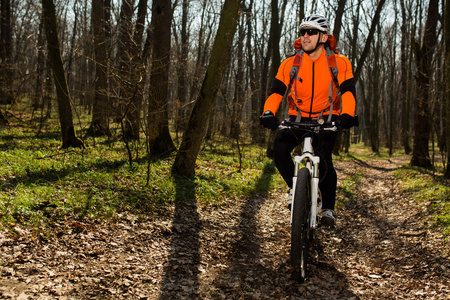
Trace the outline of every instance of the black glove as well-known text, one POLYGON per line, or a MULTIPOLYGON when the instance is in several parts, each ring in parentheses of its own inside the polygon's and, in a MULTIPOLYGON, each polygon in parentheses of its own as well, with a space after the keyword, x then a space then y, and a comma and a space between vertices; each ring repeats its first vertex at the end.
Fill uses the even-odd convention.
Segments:
POLYGON ((272 112, 268 111, 267 111, 261 116, 260 117, 260 122, 264 127, 272 130, 276 130, 278 127, 280 123, 278 119, 276 118, 272 112))
POLYGON ((347 114, 343 114, 339 116, 339 119, 341 128, 346 129, 350 128, 357 125, 356 123, 356 119, 353 117, 347 114))

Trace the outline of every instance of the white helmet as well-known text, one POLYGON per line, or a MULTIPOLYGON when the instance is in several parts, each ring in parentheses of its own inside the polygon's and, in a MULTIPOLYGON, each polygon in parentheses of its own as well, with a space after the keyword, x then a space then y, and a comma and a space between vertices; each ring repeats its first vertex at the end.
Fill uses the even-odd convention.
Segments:
POLYGON ((327 33, 328 34, 330 34, 330 28, 329 23, 327 19, 321 15, 314 14, 304 18, 300 25, 300 29, 308 27, 314 28, 327 33))

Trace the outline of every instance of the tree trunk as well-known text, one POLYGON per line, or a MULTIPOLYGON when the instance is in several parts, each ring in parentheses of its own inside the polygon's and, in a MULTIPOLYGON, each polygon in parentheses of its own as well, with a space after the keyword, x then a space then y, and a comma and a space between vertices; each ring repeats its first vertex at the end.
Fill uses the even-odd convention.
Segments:
POLYGON ((431 67, 433 56, 433 52, 437 41, 436 33, 437 21, 439 17, 438 8, 439 0, 430 0, 427 18, 425 26, 425 31, 424 40, 422 46, 415 44, 416 50, 416 62, 418 70, 416 80, 416 98, 414 122, 414 140, 412 157, 411 161, 411 165, 427 168, 431 167, 431 162, 429 154, 429 143, 431 128, 430 124, 429 101, 430 79, 433 71, 431 67))
POLYGON ((402 39, 401 40, 401 62, 400 87, 399 96, 401 103, 402 107, 401 122, 401 137, 402 145, 406 154, 410 154, 411 150, 409 139, 409 100, 407 96, 407 83, 408 79, 407 70, 407 45, 408 41, 407 22, 407 16, 406 14, 404 0, 400 0, 401 8, 402 19, 401 32, 402 39))
POLYGON ((145 26, 145 20, 147 13, 147 6, 148 0, 140 0, 138 6, 138 12, 132 47, 132 70, 131 75, 135 90, 132 93, 130 103, 127 109, 125 124, 125 130, 124 134, 125 138, 129 138, 135 140, 139 140, 140 124, 140 115, 143 98, 144 83, 142 78, 145 78, 145 66, 142 59, 141 52, 143 41, 143 37, 145 26))
POLYGON ((6 119, 1 111, 0 112, 0 126, 4 125, 9 123, 7 119, 6 119))
MULTIPOLYGON (((271 8, 272 12, 271 19, 271 26, 272 48, 272 60, 271 77, 275 77, 277 70, 281 63, 279 47, 280 40, 281 30, 279 22, 278 9, 278 0, 271 0, 271 8)), ((266 155, 270 158, 274 157, 273 156, 274 150, 274 141, 276 136, 277 130, 275 131, 270 131, 270 133, 266 151, 266 155)), ((276 116, 280 119, 283 113, 282 109, 278 109, 276 116)), ((282 102, 280 106, 284 105, 282 102)))
POLYGON ((122 0, 118 30, 119 31, 117 43, 116 70, 117 76, 115 78, 115 82, 117 89, 116 94, 117 92, 118 97, 114 97, 113 106, 114 107, 113 116, 114 120, 120 123, 123 121, 127 113, 134 83, 131 80, 131 62, 130 58, 131 54, 132 40, 132 24, 134 0, 122 0))
POLYGON ((59 115, 62 137, 62 148, 76 147, 85 148, 83 141, 76 136, 73 124, 71 105, 67 82, 59 45, 55 8, 52 0, 42 0, 43 11, 49 56, 51 62, 57 94, 59 115))
POLYGON ((253 32, 252 27, 252 12, 254 8, 254 1, 250 0, 249 6, 245 9, 245 13, 247 30, 247 37, 246 41, 247 55, 248 56, 247 63, 247 67, 249 71, 249 78, 248 78, 250 90, 251 106, 251 126, 250 128, 252 141, 256 143, 261 140, 261 135, 262 133, 259 121, 259 116, 261 113, 258 102, 260 91, 258 93, 256 82, 255 69, 255 65, 253 62, 253 58, 254 48, 252 45, 253 32))
POLYGON ((230 118, 227 119, 231 121, 230 127, 231 131, 230 136, 236 140, 239 146, 239 138, 241 134, 240 122, 245 99, 246 86, 244 78, 244 38, 245 30, 244 23, 240 22, 238 30, 237 53, 237 67, 235 81, 234 96, 230 118))
POLYGON ((446 115, 445 130, 444 128, 446 138, 447 162, 445 173, 445 178, 450 178, 450 128, 449 124, 450 120, 450 0, 446 0, 445 5, 444 31, 445 49, 445 73, 446 79, 445 77, 446 89, 446 115))
POLYGON ((170 56, 171 40, 172 6, 170 1, 162 0, 154 0, 152 8, 152 20, 151 25, 154 32, 152 62, 152 66, 150 83, 149 98, 148 127, 148 137, 150 153, 149 157, 156 157, 168 154, 175 150, 175 147, 169 132, 168 115, 168 97, 169 75, 170 56))
MULTIPOLYGON (((192 103, 197 94, 204 72, 204 66, 203 62, 205 59, 206 52, 205 50, 210 40, 211 32, 206 39, 204 38, 205 30, 205 17, 208 0, 203 0, 202 6, 202 10, 200 28, 197 49, 196 62, 190 92, 190 98, 192 103)), ((190 104, 186 109, 186 111, 190 111, 190 104)))
POLYGON ((449 126, 450 118, 450 0, 445 0, 444 22, 444 26, 445 58, 445 88, 446 103, 445 130, 444 128, 446 138, 447 158, 447 167, 445 170, 445 177, 450 179, 450 124, 449 126))
POLYGON ((372 20, 371 28, 370 28, 368 36, 366 40, 365 46, 361 55, 358 62, 356 70, 354 74, 355 81, 357 81, 359 77, 362 70, 363 65, 366 58, 369 53, 370 47, 371 44, 375 33, 376 26, 378 25, 382 9, 386 0, 380 0, 378 3, 376 11, 374 16, 372 20))
MULTIPOLYGON (((394 111, 395 95, 397 94, 394 92, 395 88, 394 85, 397 85, 395 78, 396 64, 396 49, 391 47, 390 52, 390 65, 391 71, 389 84, 390 86, 389 106, 388 119, 389 124, 388 129, 389 130, 388 137, 388 141, 389 155, 392 156, 393 154, 393 146, 394 148, 393 141, 395 132, 396 132, 394 124, 396 119, 396 115, 397 115, 394 111)), ((394 23, 394 35, 391 41, 391 44, 396 44, 397 24, 397 18, 394 23)))
MULTIPOLYGON (((261 80, 260 81, 260 91, 261 89, 259 104, 259 108, 258 113, 260 116, 263 112, 264 105, 265 101, 267 98, 267 84, 269 77, 269 66, 272 50, 272 42, 273 38, 271 34, 269 36, 267 50, 266 54, 263 59, 262 69, 260 73, 261 80)), ((265 140, 265 139, 262 138, 265 136, 260 136, 262 137, 260 141, 258 142, 262 145, 265 140)))
POLYGON ((342 24, 342 18, 343 16, 346 3, 346 0, 339 0, 338 3, 338 7, 336 12, 336 16, 334 25, 333 34, 337 42, 339 42, 339 38, 342 24))
POLYGON ((184 130, 186 122, 185 117, 187 109, 187 104, 189 97, 188 93, 187 78, 187 63, 189 47, 188 46, 188 38, 187 23, 188 17, 189 1, 183 0, 182 7, 181 41, 179 49, 178 62, 177 66, 178 84, 177 95, 178 99, 176 107, 177 107, 176 126, 175 131, 180 132, 184 130))
POLYGON ((12 43, 11 20, 11 9, 10 0, 1 0, 1 5, 0 32, 1 36, 0 49, 0 62, 1 60, 0 69, 0 103, 7 104, 11 104, 14 99, 12 92, 12 81, 13 75, 12 68, 12 43))
MULTIPOLYGON (((299 21, 301 22, 305 17, 305 0, 300 0, 299 3, 298 7, 298 11, 299 21)), ((299 37, 300 35, 300 28, 299 30, 298 28, 297 36, 299 37)), ((298 26, 300 24, 299 22, 298 26)), ((299 28, 299 26, 297 27, 299 28)))
POLYGON ((88 134, 95 136, 112 135, 109 129, 108 118, 107 74, 107 45, 106 41, 105 28, 104 5, 103 0, 92 0, 92 20, 94 35, 95 74, 96 74, 94 82, 94 95, 92 119, 88 134))
POLYGON ((52 79, 51 81, 52 75, 52 70, 51 66, 50 59, 51 58, 47 57, 46 62, 46 67, 45 84, 43 97, 42 102, 43 100, 43 109, 46 109, 45 113, 45 117, 46 119, 50 119, 53 106, 52 99, 53 92, 52 79))
MULTIPOLYGON (((345 147, 345 152, 348 152, 350 141, 350 130, 346 130, 338 133, 333 151, 334 156, 335 155, 339 155, 339 151, 340 149, 345 147)), ((334 25, 333 34, 337 42, 339 42, 339 38, 342 25, 342 19, 346 2, 346 0, 339 0, 338 3, 338 7, 336 12, 336 16, 334 25)))
POLYGON ((196 101, 181 144, 174 163, 172 167, 172 174, 180 176, 193 177, 195 174, 195 164, 206 130, 207 121, 213 111, 216 96, 222 80, 222 78, 228 64, 232 47, 232 43, 237 26, 238 14, 241 0, 225 0, 217 33, 212 50, 210 60, 204 80, 199 94, 196 101))
MULTIPOLYGON (((71 76, 71 74, 75 72, 72 69, 74 53, 75 46, 77 33, 78 29, 78 16, 77 1, 75 1, 73 7, 73 14, 74 12, 73 19, 74 19, 73 26, 72 34, 70 42, 70 48, 68 56, 67 71, 67 80, 69 88, 69 91, 73 90, 73 86, 71 76)), ((73 97, 73 93, 71 93, 72 95, 73 97)))
POLYGON ((37 42, 38 42, 37 47, 37 57, 36 70, 35 91, 33 97, 32 107, 34 112, 40 108, 44 109, 42 100, 43 96, 43 91, 44 73, 46 66, 46 59, 44 50, 45 48, 44 20, 42 17, 40 20, 38 37, 37 42))

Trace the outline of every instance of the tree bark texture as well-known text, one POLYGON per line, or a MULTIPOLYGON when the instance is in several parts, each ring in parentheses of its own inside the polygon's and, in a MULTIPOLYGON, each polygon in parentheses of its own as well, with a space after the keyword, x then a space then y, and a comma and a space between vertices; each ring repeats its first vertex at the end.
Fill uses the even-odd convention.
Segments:
POLYGON ((107 90, 108 89, 107 82, 107 67, 108 63, 107 52, 107 41, 105 31, 106 22, 105 24, 104 5, 103 0, 92 0, 92 19, 94 35, 95 76, 94 85, 94 96, 92 116, 92 121, 88 133, 94 136, 112 135, 110 134, 108 118, 109 114, 107 90))
POLYGON ((168 154, 175 150, 175 147, 169 132, 168 115, 168 97, 169 75, 171 36, 172 6, 170 1, 162 0, 154 0, 152 8, 152 20, 151 24, 153 31, 153 46, 152 65, 149 94, 148 129, 148 137, 150 153, 150 157, 155 157, 168 154))
POLYGON ((76 136, 73 124, 72 111, 70 97, 66 77, 60 50, 58 37, 56 17, 55 8, 53 0, 42 0, 44 20, 49 56, 53 72, 58 102, 58 107, 62 138, 62 148, 76 147, 85 148, 83 141, 76 136))
POLYGON ((113 107, 114 107, 113 117, 118 122, 122 122, 128 112, 133 85, 131 81, 131 58, 130 60, 132 43, 132 24, 134 0, 122 0, 118 30, 119 31, 116 61, 116 72, 115 81, 116 81, 118 97, 114 97, 113 107))
POLYGON ((193 109, 181 144, 174 163, 172 167, 172 174, 179 176, 192 177, 195 175, 195 163, 207 129, 207 121, 212 113, 218 90, 222 81, 223 76, 229 61, 232 48, 232 43, 237 26, 238 14, 241 0, 225 0, 217 33, 212 50, 210 60, 205 77, 193 109))
POLYGON ((6 119, 1 111, 0 112, 0 126, 4 125, 9 123, 7 119, 6 119))
POLYGON ((35 91, 33 97, 33 111, 34 111, 40 108, 43 110, 43 100, 42 102, 43 95, 43 91, 44 73, 46 66, 46 56, 44 51, 45 47, 44 21, 44 20, 41 16, 40 20, 38 36, 37 45, 38 49, 36 70, 35 91))
POLYGON ((338 3, 338 7, 336 12, 336 16, 333 30, 333 34, 337 42, 339 42, 340 33, 342 25, 342 18, 343 16, 346 3, 346 0, 339 0, 338 3))
MULTIPOLYGON (((272 47, 272 66, 270 74, 271 74, 271 78, 275 77, 277 70, 281 63, 280 50, 279 46, 280 40, 281 30, 279 22, 278 9, 278 0, 271 0, 271 9, 272 13, 271 18, 271 25, 272 47)), ((278 131, 270 131, 266 152, 267 157, 272 158, 274 154, 274 142, 276 135, 278 131)), ((275 115, 280 119, 282 116, 283 112, 280 108, 275 115)), ((281 103, 280 106, 285 104, 281 103)))
POLYGON ((176 103, 177 118, 175 131, 179 132, 185 129, 186 122, 185 117, 188 111, 187 107, 187 103, 189 98, 188 91, 188 83, 187 81, 188 77, 186 71, 187 71, 188 55, 189 50, 188 43, 188 30, 187 26, 189 5, 189 1, 183 0, 182 7, 181 42, 179 46, 179 51, 177 68, 178 80, 178 86, 177 93, 178 99, 176 103))
POLYGON ((409 138, 409 100, 407 90, 408 75, 407 68, 407 56, 408 58, 407 47, 408 40, 407 38, 408 34, 407 29, 407 17, 406 13, 404 0, 400 0, 402 18, 401 31, 401 37, 402 35, 401 44, 401 61, 400 88, 399 97, 401 101, 402 108, 401 123, 401 135, 402 145, 406 154, 410 154, 411 148, 409 138))
POLYGON ((254 1, 250 0, 250 4, 245 10, 245 16, 247 31, 246 45, 248 58, 247 63, 247 67, 249 71, 249 82, 251 97, 251 131, 252 141, 256 143, 261 139, 261 127, 259 121, 259 116, 261 113, 258 102, 260 91, 257 90, 255 71, 253 60, 253 52, 254 52, 252 44, 253 33, 252 28, 252 13, 251 13, 254 8, 254 1))
POLYGON ((14 98, 11 90, 12 84, 12 74, 13 76, 12 67, 12 42, 11 19, 11 7, 10 0, 1 0, 0 16, 0 33, 1 37, 0 46, 0 103, 7 104, 11 104, 14 100, 14 98))
POLYGON ((371 75, 369 80, 370 82, 370 86, 369 88, 370 94, 368 97, 369 103, 366 103, 366 109, 370 106, 369 115, 369 120, 370 120, 368 128, 370 133, 369 135, 371 148, 374 153, 378 153, 380 144, 379 132, 380 127, 379 104, 381 96, 380 79, 381 66, 380 61, 380 49, 381 49, 379 37, 375 44, 374 51, 374 56, 372 64, 373 66, 368 73, 371 75))
POLYGON ((444 128, 446 138, 447 162, 445 173, 445 178, 450 178, 450 124, 449 126, 450 118, 450 0, 446 0, 445 3, 444 33, 445 47, 445 73, 446 79, 445 77, 446 89, 446 114, 445 130, 444 128))
POLYGON ((124 136, 129 139, 138 140, 139 138, 141 119, 140 113, 143 99, 143 95, 145 71, 141 52, 143 41, 143 37, 145 26, 145 20, 147 13, 147 6, 148 0, 140 0, 138 6, 138 11, 135 30, 134 31, 132 47, 132 68, 131 77, 134 86, 131 95, 130 103, 127 107, 127 112, 125 116, 125 131, 124 136))
POLYGON ((414 120, 414 140, 412 157, 411 161, 411 165, 427 168, 431 166, 431 162, 429 152, 429 143, 431 128, 429 106, 430 76, 433 71, 431 67, 433 56, 433 52, 436 45, 436 33, 437 21, 439 17, 438 8, 439 0, 430 0, 425 28, 424 40, 421 48, 416 42, 416 61, 418 72, 417 71, 416 84, 417 87, 414 120))

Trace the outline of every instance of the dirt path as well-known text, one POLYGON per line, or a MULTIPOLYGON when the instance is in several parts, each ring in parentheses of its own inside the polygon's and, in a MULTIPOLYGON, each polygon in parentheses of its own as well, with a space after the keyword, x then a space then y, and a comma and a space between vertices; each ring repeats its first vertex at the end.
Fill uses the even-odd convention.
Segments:
POLYGON ((139 220, 133 217, 126 217, 112 224, 71 222, 55 227, 53 236, 47 237, 34 232, 17 228, 15 239, 5 231, 0 233, 0 299, 450 299, 450 271, 449 246, 438 233, 422 226, 419 208, 398 191, 391 172, 405 162, 398 159, 388 161, 348 162, 336 164, 339 178, 350 175, 356 170, 363 173, 363 181, 354 200, 349 200, 345 207, 337 210, 338 224, 335 230, 319 230, 318 241, 313 248, 311 267, 312 275, 303 285, 290 280, 288 263, 290 232, 284 194, 276 193, 256 199, 241 200, 227 207, 213 208, 198 207, 194 204, 175 205, 173 220, 139 220))

